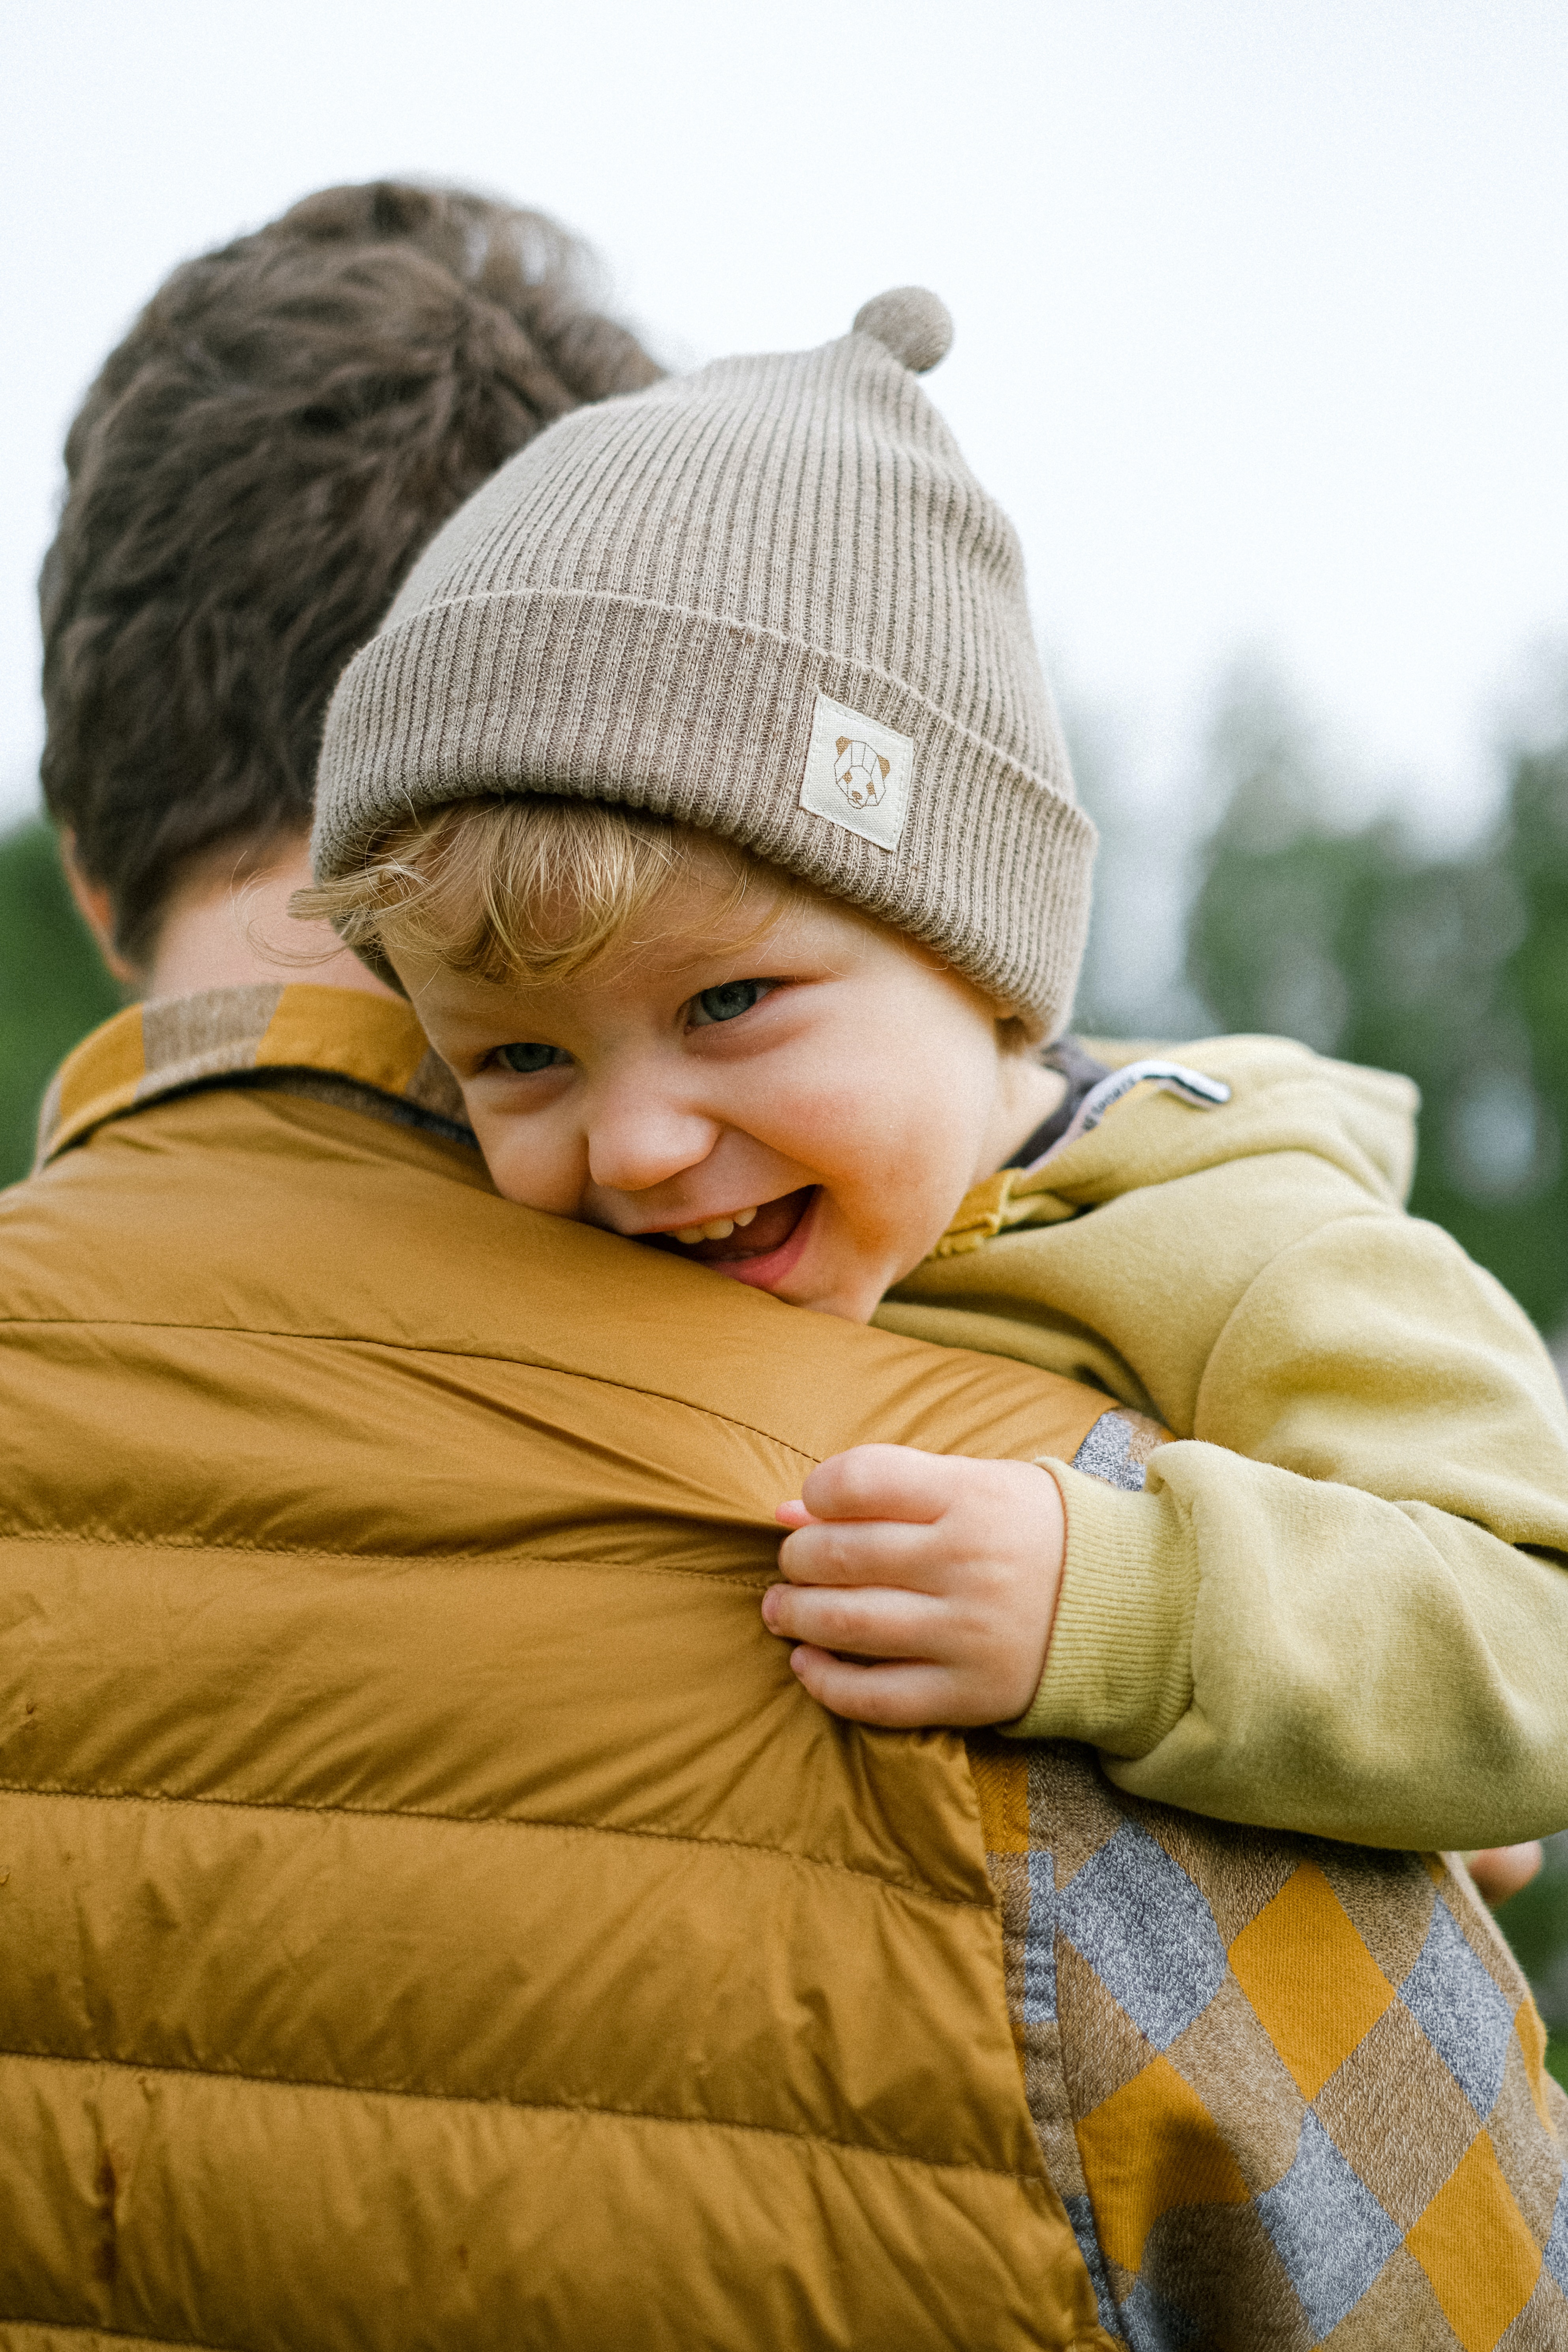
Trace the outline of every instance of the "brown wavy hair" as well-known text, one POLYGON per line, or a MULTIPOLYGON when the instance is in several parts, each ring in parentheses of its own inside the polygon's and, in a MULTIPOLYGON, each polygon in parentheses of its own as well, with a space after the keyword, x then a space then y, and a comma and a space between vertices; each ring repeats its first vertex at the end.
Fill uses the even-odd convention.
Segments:
POLYGON ((163 910, 183 873, 219 850, 247 851, 309 825, 321 728, 338 674, 374 628, 409 567, 437 528, 501 463, 555 417, 584 402, 645 386, 660 372, 633 335, 597 310, 585 250, 544 216, 459 190, 384 182, 319 192, 263 229, 180 267, 159 290, 95 381, 66 441, 67 498, 41 580, 47 739, 42 772, 46 800, 89 880, 109 887, 119 950, 135 967, 150 962, 163 910))

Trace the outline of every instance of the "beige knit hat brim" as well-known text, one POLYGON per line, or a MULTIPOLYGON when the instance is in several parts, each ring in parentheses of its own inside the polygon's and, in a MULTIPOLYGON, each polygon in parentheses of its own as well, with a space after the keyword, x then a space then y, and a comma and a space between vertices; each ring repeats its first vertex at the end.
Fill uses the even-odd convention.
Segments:
POLYGON ((322 877, 355 869, 398 810, 409 815, 462 798, 531 789, 647 808, 725 836, 931 945, 1008 1010, 1067 1007, 1083 953, 1094 829, 1079 807, 952 721, 903 683, 773 632, 604 593, 551 590, 479 596, 426 608, 384 631, 356 660, 353 697, 337 714, 324 762, 316 858, 322 877), (915 769, 943 786, 917 798, 898 856, 800 807, 801 770, 819 692, 913 740, 915 769), (1042 901, 1058 913, 1047 928, 1037 919, 1042 901))

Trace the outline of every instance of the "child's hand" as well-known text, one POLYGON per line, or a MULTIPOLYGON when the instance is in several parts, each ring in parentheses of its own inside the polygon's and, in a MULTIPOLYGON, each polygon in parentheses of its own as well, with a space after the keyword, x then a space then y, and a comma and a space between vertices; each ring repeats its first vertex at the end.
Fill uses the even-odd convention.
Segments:
POLYGON ((802 1501, 781 1504, 774 1517, 793 1531, 780 1547, 780 1566, 786 1582, 768 1588, 761 1608, 769 1629, 795 1643, 791 1664, 813 1698, 850 1720, 897 1727, 1005 1723, 1026 1712, 1036 1695, 1049 1643, 1062 1569, 1066 1521, 1058 1487, 1047 1470, 1023 1463, 943 1456, 891 1444, 866 1444, 825 1461, 805 1480, 802 1501))
POLYGON ((1538 1840, 1508 1846, 1472 1851, 1465 1856, 1473 1881, 1488 1905, 1496 1909, 1531 1883, 1544 1866, 1544 1850, 1538 1840))

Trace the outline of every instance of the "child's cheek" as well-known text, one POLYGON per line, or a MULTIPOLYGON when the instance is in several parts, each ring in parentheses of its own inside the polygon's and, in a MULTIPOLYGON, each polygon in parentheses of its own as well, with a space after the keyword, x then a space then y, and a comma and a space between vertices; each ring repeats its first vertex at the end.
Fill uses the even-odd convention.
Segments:
POLYGON ((469 1117, 493 1183, 501 1196, 521 1205, 543 1209, 547 1207, 537 1151, 530 1149, 512 1123, 486 1111, 481 1105, 469 1101, 469 1117))
POLYGON ((863 1311, 857 1319, 868 1319, 885 1292, 923 1261, 947 1229, 957 1202, 948 1201, 946 1189, 924 1181, 924 1171, 913 1166, 901 1174, 896 1164, 882 1163, 859 1185, 847 1188, 836 1200, 832 1228, 843 1238, 839 1256, 845 1283, 866 1294, 863 1311))

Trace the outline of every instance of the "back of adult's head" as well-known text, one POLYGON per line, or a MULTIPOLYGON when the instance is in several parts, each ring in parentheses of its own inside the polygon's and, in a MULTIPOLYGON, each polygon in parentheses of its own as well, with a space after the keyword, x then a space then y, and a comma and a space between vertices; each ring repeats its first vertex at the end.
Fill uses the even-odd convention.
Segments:
POLYGON ((148 964, 171 893, 197 863, 232 845, 239 853, 309 826, 319 737, 333 685, 436 530, 500 464, 569 408, 650 383, 659 371, 630 333, 595 309, 588 256, 544 216, 466 192, 386 182, 321 191, 263 228, 175 269, 108 360, 68 435, 65 507, 41 579, 46 714, 45 795, 86 879, 109 890, 119 951, 133 967, 148 964))

